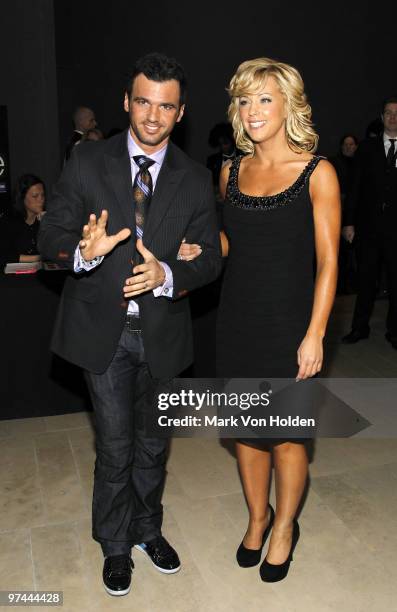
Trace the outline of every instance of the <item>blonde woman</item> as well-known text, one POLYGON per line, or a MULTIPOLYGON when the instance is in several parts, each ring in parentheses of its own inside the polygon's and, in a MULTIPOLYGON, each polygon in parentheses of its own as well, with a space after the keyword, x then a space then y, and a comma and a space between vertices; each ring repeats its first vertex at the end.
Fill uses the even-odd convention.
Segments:
MULTIPOLYGON (((336 289, 338 239, 340 231, 340 202, 338 182, 332 164, 314 154, 318 139, 311 122, 311 109, 307 101, 301 76, 295 68, 268 58, 259 58, 241 63, 230 83, 229 118, 232 124, 237 147, 245 153, 223 169, 219 186, 224 197, 224 218, 225 234, 222 238, 224 255, 228 254, 218 315, 217 344, 217 376, 232 377, 292 377, 301 380, 314 376, 321 370, 323 358, 323 340, 336 289)), ((249 511, 249 525, 237 552, 237 561, 241 567, 252 567, 260 562, 263 545, 271 532, 267 554, 260 568, 260 577, 267 582, 281 581, 287 574, 299 533, 296 516, 307 479, 308 461, 304 444, 297 440, 251 440, 236 443, 238 463, 249 511), (269 488, 272 458, 275 470, 276 510, 269 506, 269 488)), ((186 257, 192 256, 187 247, 186 257)))

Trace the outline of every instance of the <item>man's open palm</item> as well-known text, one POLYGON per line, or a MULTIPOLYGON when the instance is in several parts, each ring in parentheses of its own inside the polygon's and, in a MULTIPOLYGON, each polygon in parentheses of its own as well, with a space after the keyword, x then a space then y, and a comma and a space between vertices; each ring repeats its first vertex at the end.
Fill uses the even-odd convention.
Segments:
POLYGON ((131 232, 129 228, 124 228, 114 235, 107 235, 106 231, 106 227, 108 219, 108 211, 103 209, 100 216, 97 221, 95 213, 90 215, 88 224, 83 227, 82 238, 79 244, 80 250, 83 257, 87 262, 99 256, 103 256, 112 251, 117 244, 130 236, 131 232))

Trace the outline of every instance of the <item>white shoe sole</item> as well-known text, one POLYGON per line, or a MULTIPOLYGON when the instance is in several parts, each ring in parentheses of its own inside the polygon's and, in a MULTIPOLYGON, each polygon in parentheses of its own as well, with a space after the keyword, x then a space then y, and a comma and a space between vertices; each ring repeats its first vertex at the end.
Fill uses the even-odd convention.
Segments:
POLYGON ((116 596, 122 596, 126 595, 130 592, 131 586, 127 587, 129 588, 121 591, 114 591, 112 590, 103 583, 103 585, 106 591, 109 595, 116 596))
POLYGON ((168 570, 161 568, 154 563, 144 548, 141 547, 141 545, 134 545, 134 548, 145 554, 145 555, 150 561, 155 568, 162 573, 168 574, 172 574, 176 573, 181 569, 181 565, 180 565, 176 568, 169 570, 168 570))

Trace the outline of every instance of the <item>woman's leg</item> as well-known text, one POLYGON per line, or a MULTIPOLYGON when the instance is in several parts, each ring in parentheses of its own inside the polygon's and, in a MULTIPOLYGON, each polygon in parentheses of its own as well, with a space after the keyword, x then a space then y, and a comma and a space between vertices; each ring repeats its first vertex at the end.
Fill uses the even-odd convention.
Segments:
POLYGON ((303 494, 306 483, 308 471, 308 458, 304 444, 292 442, 286 442, 273 446, 273 457, 275 473, 276 501, 276 514, 266 559, 270 564, 281 564, 287 559, 291 546, 293 526, 293 521, 303 494))
POLYGON ((271 453, 265 450, 258 449, 236 441, 236 449, 239 469, 248 506, 249 512, 249 524, 243 540, 244 547, 251 549, 259 549, 262 544, 262 539, 263 533, 267 526, 269 518, 268 505, 269 490, 271 466, 271 453))

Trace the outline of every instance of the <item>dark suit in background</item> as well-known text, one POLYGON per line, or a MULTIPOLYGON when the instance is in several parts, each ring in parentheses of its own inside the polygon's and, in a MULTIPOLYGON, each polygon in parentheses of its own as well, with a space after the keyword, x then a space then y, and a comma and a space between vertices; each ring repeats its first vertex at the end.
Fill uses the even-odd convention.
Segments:
POLYGON ((369 333, 369 323, 376 295, 377 283, 380 262, 383 258, 386 269, 390 303, 386 324, 389 337, 397 340, 397 173, 396 165, 387 165, 384 142, 382 137, 365 139, 359 146, 355 155, 355 166, 351 187, 346 200, 344 226, 355 225, 355 241, 357 245, 358 263, 358 282, 357 297, 351 328, 361 334, 369 333))
POLYGON ((176 376, 193 361, 191 318, 186 293, 215 279, 221 270, 221 257, 210 173, 170 142, 158 178, 145 225, 144 244, 159 260, 168 264, 173 274, 173 299, 154 297, 151 290, 135 299, 139 306, 142 333, 138 335, 124 334, 128 304, 123 295, 125 280, 132 275, 131 261, 135 254, 135 215, 132 190, 131 169, 126 131, 110 139, 77 147, 66 166, 49 203, 40 234, 39 247, 45 259, 66 262, 73 271, 73 256, 90 213, 100 215, 102 208, 109 211, 108 234, 113 234, 125 227, 131 228, 131 238, 117 245, 98 267, 87 273, 71 274, 66 281, 60 304, 52 345, 53 351, 86 370, 96 418, 97 450, 93 507, 93 537, 101 543, 105 555, 128 554, 132 545, 156 537, 161 531, 162 516, 161 495, 163 486, 166 449, 165 440, 146 438, 139 429, 139 411, 154 409, 141 398, 153 392, 158 381, 176 376), (192 262, 176 260, 182 238, 202 246, 203 253, 192 262), (134 360, 122 343, 137 342, 134 360), (119 417, 118 405, 124 406, 124 418, 119 417), (105 390, 103 373, 110 375, 105 390), (131 435, 134 435, 134 449, 131 457, 131 435))
POLYGON ((65 164, 69 159, 74 148, 81 140, 83 136, 83 132, 76 130, 74 130, 72 136, 69 141, 67 145, 65 150, 63 164, 65 164))

